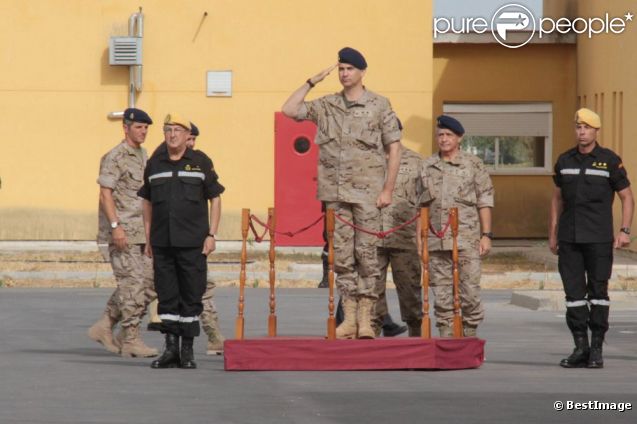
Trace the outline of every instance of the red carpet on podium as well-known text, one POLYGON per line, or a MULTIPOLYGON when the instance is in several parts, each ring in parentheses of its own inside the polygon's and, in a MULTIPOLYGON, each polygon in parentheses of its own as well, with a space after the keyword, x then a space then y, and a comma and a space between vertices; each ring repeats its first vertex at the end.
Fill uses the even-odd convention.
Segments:
POLYGON ((373 340, 327 340, 323 338, 301 338, 283 337, 269 338, 265 337, 256 339, 226 340, 224 344, 224 363, 226 371, 309 371, 386 370, 447 370, 477 368, 484 362, 484 340, 473 337, 461 338, 436 338, 428 339, 403 337, 399 338, 381 338, 373 340))

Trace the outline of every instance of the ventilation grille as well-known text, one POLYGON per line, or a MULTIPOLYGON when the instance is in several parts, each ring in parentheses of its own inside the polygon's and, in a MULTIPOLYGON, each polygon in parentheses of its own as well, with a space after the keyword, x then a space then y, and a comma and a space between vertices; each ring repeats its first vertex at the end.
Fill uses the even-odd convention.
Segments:
POLYGON ((109 47, 109 65, 142 65, 142 38, 138 37, 111 37, 109 47))

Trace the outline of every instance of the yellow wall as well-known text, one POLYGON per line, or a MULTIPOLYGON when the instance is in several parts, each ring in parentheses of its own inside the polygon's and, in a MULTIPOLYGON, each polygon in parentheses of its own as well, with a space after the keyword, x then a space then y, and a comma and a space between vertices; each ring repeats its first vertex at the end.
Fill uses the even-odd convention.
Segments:
MULTIPOLYGON (((308 78, 336 61, 337 50, 348 45, 363 51, 369 64, 366 81, 367 87, 389 97, 405 126, 405 145, 425 153, 430 150, 432 85, 431 1, 404 0, 399 7, 383 0, 322 1, 294 0, 261 1, 199 0, 180 2, 166 0, 112 1, 67 0, 3 0, 0 4, 2 19, 0 38, 5 41, 0 52, 0 123, 5 130, 0 157, 0 239, 93 239, 96 232, 97 186, 95 182, 100 157, 122 138, 121 122, 107 120, 107 114, 127 107, 128 68, 108 66, 108 40, 111 35, 127 35, 129 16, 141 5, 146 20, 143 45, 144 89, 136 105, 150 113, 156 123, 151 128, 146 147, 152 150, 162 141, 161 122, 167 112, 174 111, 187 115, 202 130, 198 147, 211 155, 224 185, 222 237, 239 238, 237 221, 241 207, 250 207, 260 214, 273 204, 273 117, 289 94, 308 78), (206 70, 233 70, 233 98, 206 98, 205 91, 206 70)), ((329 93, 340 89, 335 74, 311 92, 310 97, 329 93)))
MULTIPOLYGON (((634 142, 637 138, 637 84, 635 80, 635 70, 637 66, 637 57, 634 52, 637 41, 637 16, 632 22, 628 22, 625 31, 621 34, 600 34, 589 39, 586 35, 578 36, 577 60, 578 72, 577 94, 580 105, 594 110, 600 115, 602 122, 599 140, 601 144, 613 150, 620 155, 632 181, 637 181, 637 147, 634 142)), ((584 17, 603 16, 608 12, 610 17, 621 17, 628 12, 637 13, 635 2, 628 0, 615 0, 611 2, 578 1, 578 15, 584 17)), ((621 215, 620 202, 616 200, 614 209, 615 229, 619 230, 621 215)), ((633 243, 630 248, 637 249, 637 243, 633 243)), ((632 230, 637 232, 637 226, 633 225, 632 230)))
MULTIPOLYGON (((559 155, 573 144, 572 119, 575 106, 576 69, 575 46, 571 44, 539 45, 528 45, 519 49, 507 49, 498 44, 435 44, 434 49, 434 117, 441 113, 444 102, 550 102, 553 106, 553 163, 559 155)), ((494 231, 497 237, 546 237, 549 204, 553 186, 551 176, 510 176, 494 175, 492 178, 495 186, 494 231)))

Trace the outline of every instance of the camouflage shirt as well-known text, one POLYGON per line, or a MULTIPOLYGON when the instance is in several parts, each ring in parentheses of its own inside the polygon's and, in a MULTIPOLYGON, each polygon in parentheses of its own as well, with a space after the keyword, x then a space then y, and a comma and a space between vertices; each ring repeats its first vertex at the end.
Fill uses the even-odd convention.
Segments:
MULTIPOLYGON (((141 199, 137 196, 137 192, 143 184, 143 173, 147 158, 147 154, 144 148, 135 149, 123 141, 107 153, 101 158, 99 175, 97 182, 100 186, 111 189, 119 222, 125 231, 129 244, 144 244, 146 240, 143 224, 141 199)), ((99 207, 99 220, 98 243, 112 243, 110 221, 99 207)))
MULTIPOLYGON (((418 213, 420 204, 419 203, 423 191, 420 176, 420 168, 422 161, 422 157, 413 151, 403 147, 401 155, 400 166, 392 198, 392 203, 385 208, 381 209, 382 226, 382 230, 385 231, 398 226, 410 220, 418 213)), ((382 242, 382 247, 405 249, 417 249, 416 230, 416 222, 413 223, 387 236, 382 242)))
MULTIPOLYGON (((446 162, 436 153, 422 162, 421 177, 425 191, 421 199, 424 205, 430 208, 430 221, 437 232, 446 226, 448 220, 450 208, 457 207, 459 224, 458 243, 459 249, 465 249, 478 248, 480 236, 480 226, 478 209, 486 207, 494 207, 494 189, 489 175, 482 161, 473 155, 460 151, 452 161, 446 162)), ((428 240, 429 250, 452 250, 452 232, 450 226, 441 240, 430 232, 428 240)))
POLYGON ((391 108, 389 100, 370 91, 365 90, 362 96, 356 101, 346 105, 343 92, 325 96, 308 102, 304 102, 295 119, 313 121, 318 127, 315 143, 319 146, 318 185, 317 198, 322 201, 337 201, 353 203, 373 203, 382 190, 385 180, 386 162, 384 146, 400 140, 401 134, 396 116, 391 108))

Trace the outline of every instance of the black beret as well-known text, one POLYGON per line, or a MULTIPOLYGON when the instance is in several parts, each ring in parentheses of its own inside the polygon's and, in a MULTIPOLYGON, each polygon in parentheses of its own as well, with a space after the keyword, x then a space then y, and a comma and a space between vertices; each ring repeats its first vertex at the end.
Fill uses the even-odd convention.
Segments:
POLYGON ((338 62, 350 64, 357 68, 364 71, 367 67, 367 63, 365 59, 362 54, 358 51, 354 49, 349 47, 345 47, 338 52, 338 62))
POLYGON ((196 137, 200 135, 198 128, 194 123, 190 122, 191 126, 191 135, 196 137))
POLYGON ((148 114, 142 110, 134 108, 127 108, 124 112, 124 119, 135 122, 150 124, 154 123, 148 114))
POLYGON ((465 132, 465 131, 461 123, 453 117, 445 115, 440 115, 437 119, 437 127, 443 129, 449 129, 458 136, 462 136, 465 132))

